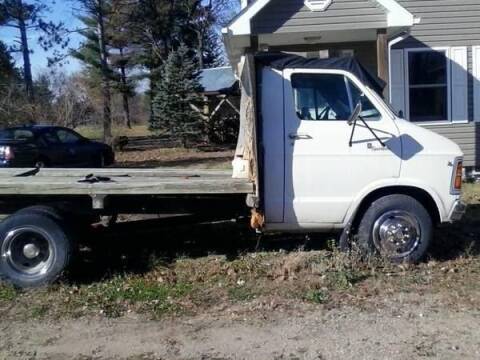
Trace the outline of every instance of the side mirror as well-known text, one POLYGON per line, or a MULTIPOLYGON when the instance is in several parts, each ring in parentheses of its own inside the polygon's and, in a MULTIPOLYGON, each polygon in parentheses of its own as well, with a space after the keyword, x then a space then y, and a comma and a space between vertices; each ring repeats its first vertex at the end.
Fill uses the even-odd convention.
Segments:
POLYGON ((362 106, 361 101, 359 101, 356 106, 353 112, 348 120, 348 125, 352 125, 355 123, 359 116, 362 111, 362 106))

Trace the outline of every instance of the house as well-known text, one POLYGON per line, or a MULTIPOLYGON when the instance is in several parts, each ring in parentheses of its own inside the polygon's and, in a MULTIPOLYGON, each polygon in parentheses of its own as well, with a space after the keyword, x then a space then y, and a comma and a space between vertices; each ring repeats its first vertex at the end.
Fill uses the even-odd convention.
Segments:
POLYGON ((238 64, 243 53, 266 50, 290 52, 309 57, 355 56, 369 69, 388 83, 385 94, 395 110, 409 120, 439 133, 457 142, 465 153, 464 166, 472 168, 480 167, 480 26, 480 1, 476 0, 253 0, 248 3, 244 0, 241 11, 223 31, 227 51, 233 65, 238 64))

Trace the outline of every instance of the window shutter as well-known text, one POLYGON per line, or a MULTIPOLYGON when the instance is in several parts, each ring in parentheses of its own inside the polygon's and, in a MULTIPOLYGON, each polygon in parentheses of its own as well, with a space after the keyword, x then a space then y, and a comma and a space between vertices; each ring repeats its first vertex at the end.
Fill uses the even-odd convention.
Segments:
POLYGON ((476 46, 472 48, 473 66, 473 75, 474 87, 473 85, 474 93, 474 121, 480 121, 480 46, 476 46))
POLYGON ((393 107, 397 114, 401 111, 406 119, 408 117, 405 111, 405 81, 404 58, 404 50, 392 50, 390 54, 390 101, 393 107))
POLYGON ((452 47, 450 52, 451 68, 451 77, 452 119, 453 122, 458 121, 468 121, 468 78, 467 55, 467 47, 452 47))

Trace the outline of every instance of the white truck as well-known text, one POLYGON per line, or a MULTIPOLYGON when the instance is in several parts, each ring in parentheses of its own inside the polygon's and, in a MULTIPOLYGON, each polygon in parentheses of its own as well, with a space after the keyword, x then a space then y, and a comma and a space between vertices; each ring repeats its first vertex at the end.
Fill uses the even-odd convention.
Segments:
POLYGON ((142 170, 128 169, 0 169, 0 212, 11 215, 0 224, 0 273, 3 279, 21 287, 34 287, 50 283, 58 277, 69 263, 75 251, 75 229, 88 224, 92 216, 126 213, 191 213, 226 218, 250 213, 252 227, 261 232, 315 232, 339 230, 341 247, 347 249, 354 243, 364 253, 378 253, 396 262, 421 260, 431 242, 434 225, 459 220, 466 209, 460 198, 462 179, 462 153, 457 145, 444 137, 400 119, 381 98, 382 83, 353 59, 311 60, 289 55, 264 53, 257 56, 245 55, 239 72, 242 90, 240 142, 233 163, 233 174, 223 171, 163 169, 142 170))

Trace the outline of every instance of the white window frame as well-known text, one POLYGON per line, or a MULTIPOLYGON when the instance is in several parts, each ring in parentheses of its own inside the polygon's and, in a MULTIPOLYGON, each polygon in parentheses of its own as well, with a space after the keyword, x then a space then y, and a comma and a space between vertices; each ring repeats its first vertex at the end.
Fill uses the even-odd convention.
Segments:
POLYGON ((479 45, 475 46, 472 46, 472 74, 474 83, 473 86, 473 96, 474 98, 473 103, 474 111, 474 115, 473 121, 478 123, 480 120, 480 87, 477 83, 480 79, 480 72, 479 68, 480 64, 476 63, 479 61, 477 55, 480 54, 480 46, 479 45))
POLYGON ((452 102, 451 57, 451 47, 423 47, 421 48, 408 48, 404 49, 405 89, 405 118, 410 122, 410 87, 409 64, 409 54, 413 52, 433 52, 437 51, 439 52, 444 51, 446 54, 447 62, 446 66, 447 66, 447 113, 448 119, 435 121, 412 122, 412 123, 424 126, 432 125, 439 125, 466 122, 464 121, 452 121, 452 102))

